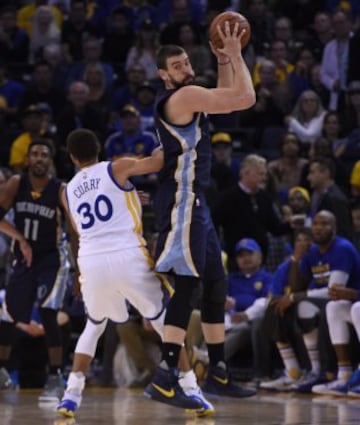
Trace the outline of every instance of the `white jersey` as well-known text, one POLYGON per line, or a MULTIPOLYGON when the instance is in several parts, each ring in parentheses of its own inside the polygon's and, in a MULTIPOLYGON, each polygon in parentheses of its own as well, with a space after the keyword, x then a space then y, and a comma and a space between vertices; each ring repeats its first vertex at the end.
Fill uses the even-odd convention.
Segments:
POLYGON ((67 185, 66 190, 67 201, 70 213, 76 225, 79 236, 79 257, 122 250, 147 245, 142 235, 141 204, 136 191, 131 183, 127 182, 126 187, 121 187, 116 181, 112 173, 111 162, 104 161, 83 169, 78 172, 67 185))

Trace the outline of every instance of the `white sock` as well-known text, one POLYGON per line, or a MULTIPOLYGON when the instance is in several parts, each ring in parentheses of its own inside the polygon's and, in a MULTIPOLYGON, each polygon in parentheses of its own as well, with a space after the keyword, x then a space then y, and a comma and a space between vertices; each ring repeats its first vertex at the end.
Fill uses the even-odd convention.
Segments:
POLYGON ((348 380, 352 372, 352 368, 351 365, 347 364, 339 364, 338 367, 338 373, 337 377, 339 380, 346 381, 348 380))
POLYGON ((180 385, 183 389, 188 388, 197 388, 198 384, 197 383, 197 379, 195 374, 193 370, 191 368, 189 371, 185 372, 181 371, 179 375, 179 383, 180 385))
POLYGON ((293 379, 299 379, 301 373, 299 365, 293 349, 292 348, 289 344, 277 343, 278 348, 285 367, 287 375, 293 379))
POLYGON ((67 387, 66 391, 76 390, 77 391, 81 394, 85 386, 85 375, 81 372, 71 372, 68 379, 67 383, 67 387))
POLYGON ((318 331, 319 330, 315 329, 314 330, 308 333, 303 335, 304 342, 308 353, 309 357, 311 363, 312 371, 313 372, 317 374, 320 372, 320 368, 319 353, 317 346, 318 342, 318 331))

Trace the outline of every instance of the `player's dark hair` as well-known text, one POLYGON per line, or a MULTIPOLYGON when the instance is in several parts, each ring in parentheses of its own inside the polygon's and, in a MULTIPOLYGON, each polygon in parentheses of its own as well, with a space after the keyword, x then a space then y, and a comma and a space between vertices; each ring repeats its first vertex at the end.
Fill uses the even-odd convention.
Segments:
POLYGON ((75 158, 81 162, 82 161, 93 159, 98 157, 100 143, 96 135, 93 131, 86 129, 76 129, 69 134, 67 138, 67 148, 69 153, 75 158))
POLYGON ((157 59, 157 65, 158 69, 162 69, 166 70, 167 66, 166 62, 168 58, 174 56, 178 56, 184 53, 185 53, 185 51, 181 46, 168 44, 170 45, 165 45, 160 47, 158 50, 156 55, 157 59))
POLYGON ((42 145, 40 146, 45 146, 49 149, 50 153, 50 155, 53 159, 55 153, 55 149, 52 140, 45 138, 37 138, 33 140, 32 140, 30 144, 29 143, 28 151, 28 155, 33 146, 42 145))

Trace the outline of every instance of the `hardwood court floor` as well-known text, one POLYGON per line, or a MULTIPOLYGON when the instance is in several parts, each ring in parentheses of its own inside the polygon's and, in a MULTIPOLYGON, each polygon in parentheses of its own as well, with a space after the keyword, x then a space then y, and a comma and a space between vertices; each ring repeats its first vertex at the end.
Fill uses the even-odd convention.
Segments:
POLYGON ((292 394, 276 394, 262 393, 249 399, 238 400, 227 398, 223 398, 214 402, 217 412, 214 417, 197 418, 185 413, 180 409, 170 407, 144 398, 140 391, 120 389, 115 390, 95 389, 90 389, 85 391, 83 403, 75 419, 66 419, 59 416, 53 411, 54 406, 38 406, 37 399, 38 391, 0 392, 0 425, 163 425, 256 425, 260 424, 273 425, 347 425, 360 423, 360 400, 353 400, 306 396, 302 397, 292 394))

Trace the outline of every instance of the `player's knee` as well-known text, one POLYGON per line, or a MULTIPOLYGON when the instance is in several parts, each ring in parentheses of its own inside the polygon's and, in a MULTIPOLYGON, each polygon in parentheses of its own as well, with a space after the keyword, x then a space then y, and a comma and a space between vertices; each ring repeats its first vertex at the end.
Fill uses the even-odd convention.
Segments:
POLYGON ((178 327, 182 329, 187 329, 188 324, 192 310, 194 309, 199 292, 200 280, 197 278, 185 276, 177 276, 175 282, 175 293, 168 306, 165 318, 165 325, 170 325, 178 327))
POLYGON ((203 297, 204 302, 217 303, 225 303, 227 292, 228 285, 226 279, 219 279, 215 281, 210 281, 204 282, 203 297))
POLYGON ((100 337, 103 333, 105 329, 107 324, 107 320, 105 320, 100 323, 94 323, 89 319, 88 319, 85 327, 77 343, 76 347, 75 352, 85 354, 92 358, 93 358, 95 354, 98 341, 100 337))
POLYGON ((326 317, 328 318, 335 317, 338 309, 338 303, 335 301, 329 301, 326 305, 326 317))
POLYGON ((218 280, 204 283, 204 290, 201 309, 202 321, 205 323, 222 323, 224 320, 224 310, 225 302, 227 291, 227 283, 225 279, 220 279, 218 280))

